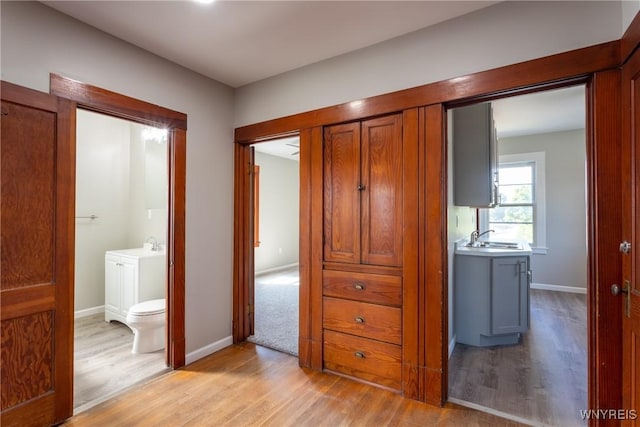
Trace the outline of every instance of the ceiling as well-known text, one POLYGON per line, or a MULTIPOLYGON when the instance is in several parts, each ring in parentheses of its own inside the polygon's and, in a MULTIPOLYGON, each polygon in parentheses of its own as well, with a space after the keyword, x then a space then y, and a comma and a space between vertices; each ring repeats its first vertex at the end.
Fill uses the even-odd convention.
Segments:
POLYGON ((199 2, 182 0, 178 1, 41 1, 46 5, 132 44, 234 88, 400 36, 486 7, 499 1, 252 1, 228 0, 204 4, 199 2))
MULTIPOLYGON (((41 1, 46 5, 137 46, 232 87, 238 87, 291 70, 384 41, 499 3, 495 1, 265 1, 221 0, 208 4, 188 0, 172 1, 41 1)), ((494 101, 494 111, 499 137, 533 134, 584 127, 585 107, 583 87, 515 97, 494 101)), ((296 139, 258 145, 260 150, 269 150, 286 158, 294 158, 296 139)))

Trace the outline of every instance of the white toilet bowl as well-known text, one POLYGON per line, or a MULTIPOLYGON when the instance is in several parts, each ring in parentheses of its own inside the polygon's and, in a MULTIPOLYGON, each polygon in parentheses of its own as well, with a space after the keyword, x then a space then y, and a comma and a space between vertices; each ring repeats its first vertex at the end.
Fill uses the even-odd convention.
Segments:
POLYGON ((126 317, 126 322, 134 333, 134 340, 132 349, 132 353, 147 353, 159 350, 165 348, 165 328, 166 318, 165 314, 166 308, 165 299, 157 299, 139 303, 131 306, 126 317))

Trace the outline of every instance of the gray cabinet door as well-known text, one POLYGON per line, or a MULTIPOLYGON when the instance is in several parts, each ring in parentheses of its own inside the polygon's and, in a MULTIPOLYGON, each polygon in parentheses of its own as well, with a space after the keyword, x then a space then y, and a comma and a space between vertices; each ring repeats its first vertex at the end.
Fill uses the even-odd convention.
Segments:
POLYGON ((527 276, 528 268, 527 257, 498 257, 492 258, 491 272, 491 334, 503 334, 519 332, 525 332, 528 328, 528 283, 527 276))

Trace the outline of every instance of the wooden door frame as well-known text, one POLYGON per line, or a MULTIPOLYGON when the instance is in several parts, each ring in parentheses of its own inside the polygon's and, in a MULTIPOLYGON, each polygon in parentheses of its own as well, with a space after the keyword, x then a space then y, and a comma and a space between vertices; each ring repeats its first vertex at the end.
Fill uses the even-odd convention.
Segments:
MULTIPOLYGON (((182 113, 80 82, 52 73, 50 77, 50 93, 75 102, 79 108, 151 126, 167 128, 169 132, 169 199, 167 247, 168 251, 167 266, 168 281, 167 292, 167 342, 166 351, 167 363, 171 368, 176 369, 185 365, 185 200, 186 178, 186 143, 187 115, 182 113)), ((69 314, 73 319, 73 310, 69 314)))
MULTIPOLYGON (((321 209, 322 205, 322 181, 321 156, 322 126, 420 107, 419 131, 423 136, 420 151, 420 184, 424 185, 419 202, 420 211, 418 301, 414 314, 422 337, 418 344, 421 363, 412 372, 420 394, 414 398, 436 405, 443 405, 447 397, 448 330, 447 297, 447 212, 445 103, 496 98, 583 83, 587 84, 587 129, 589 169, 589 273, 588 277, 589 325, 589 407, 594 408, 619 408, 621 401, 619 355, 614 354, 620 343, 620 308, 617 300, 610 298, 609 285, 619 279, 620 265, 615 245, 619 240, 620 187, 618 178, 620 157, 620 101, 619 68, 621 61, 621 40, 606 43, 362 100, 356 108, 348 103, 237 128, 235 132, 236 147, 278 135, 296 132, 301 134, 300 195, 301 220, 300 224, 300 366, 322 369, 322 330, 313 314, 321 293, 322 247, 321 209)), ((242 218, 249 219, 237 210, 233 236, 236 248, 249 225, 242 218)), ((234 298, 234 325, 239 321, 243 300, 234 298)), ((234 263, 234 272, 242 271, 245 262, 236 249, 234 263)), ((240 275, 234 274, 234 292, 242 286, 240 275)), ((236 198, 244 194, 236 185, 236 198)), ((243 339, 241 335, 233 335, 236 342, 243 339)))

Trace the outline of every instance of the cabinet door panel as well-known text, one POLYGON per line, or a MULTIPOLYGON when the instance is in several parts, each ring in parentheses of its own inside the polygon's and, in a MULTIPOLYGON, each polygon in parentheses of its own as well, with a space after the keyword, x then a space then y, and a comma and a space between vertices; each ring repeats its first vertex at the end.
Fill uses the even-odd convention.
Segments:
POLYGON ((121 262, 122 274, 122 302, 121 311, 122 315, 126 316, 131 306, 135 304, 138 300, 137 289, 138 291, 138 266, 136 261, 132 262, 128 260, 124 260, 121 262))
POLYGON ((360 263, 360 204, 358 187, 360 183, 360 123, 350 123, 325 128, 324 141, 324 260, 331 261, 354 263, 360 263))
POLYGON ((105 321, 109 321, 112 320, 111 313, 120 313, 121 297, 121 284, 119 260, 117 257, 105 256, 105 321))
POLYGON ((528 326, 528 298, 527 275, 528 267, 526 258, 503 257, 505 258, 492 258, 492 287, 491 330, 492 334, 501 334, 527 331, 528 326))
POLYGON ((402 261, 402 118, 399 114, 365 121, 362 124, 362 184, 364 188, 362 192, 362 262, 366 264, 397 266, 401 266, 402 261))

